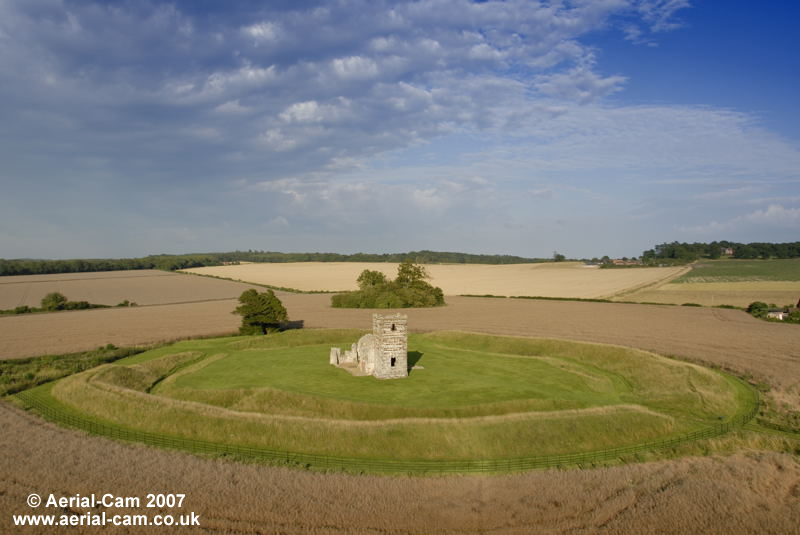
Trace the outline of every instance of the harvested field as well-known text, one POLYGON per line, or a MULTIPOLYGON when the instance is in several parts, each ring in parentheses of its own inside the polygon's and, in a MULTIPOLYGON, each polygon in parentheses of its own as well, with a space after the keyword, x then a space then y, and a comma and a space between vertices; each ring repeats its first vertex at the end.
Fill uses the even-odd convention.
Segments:
MULTIPOLYGON (((200 516, 200 529, 171 528, 170 533, 388 533, 441 534, 456 533, 551 534, 555 533, 641 535, 691 534, 728 535, 759 533, 792 534, 800 523, 800 464, 794 456, 776 453, 740 453, 728 457, 690 458, 591 470, 549 471, 494 477, 456 477, 422 478, 356 476, 314 473, 202 459, 184 454, 119 443, 59 428, 4 405, 0 405, 0 449, 5 452, 0 461, 0 531, 4 533, 53 533, 52 528, 23 531, 13 525, 12 514, 31 514, 24 500, 32 493, 66 496, 97 494, 144 497, 150 492, 187 494, 181 513, 194 512, 200 516)), ((110 514, 178 514, 178 509, 155 510, 143 508, 105 510, 110 514)), ((35 512, 55 514, 84 513, 82 508, 61 509, 40 507, 35 512)), ((142 528, 104 528, 113 533, 140 533, 142 528)), ((98 528, 73 527, 71 533, 96 533, 98 528)))
MULTIPOLYGON (((483 295, 600 298, 673 278, 686 271, 684 267, 623 269, 600 269, 573 262, 500 265, 461 264, 455 265, 426 265, 432 284, 441 288, 446 295, 483 295)), ((317 290, 340 291, 357 289, 356 279, 364 269, 379 271, 392 278, 397 274, 397 263, 337 263, 309 262, 305 263, 258 263, 243 265, 195 268, 186 272, 229 278, 237 280, 309 291, 317 290)))
POLYGON ((39 314, 0 316, 0 359, 19 358, 48 354, 59 354, 89 350, 110 343, 120 346, 147 345, 190 337, 222 335, 236 331, 240 321, 231 313, 237 305, 235 298, 221 301, 102 309, 39 314))
POLYGON ((0 277, 0 309, 9 309, 24 305, 38 307, 43 297, 50 292, 60 292, 73 302, 83 300, 96 304, 115 305, 126 300, 142 305, 192 302, 218 299, 235 298, 252 286, 226 281, 155 270, 122 271, 0 277))
POLYGON ((780 306, 796 304, 800 298, 800 282, 792 281, 756 281, 752 282, 697 282, 671 283, 626 294, 618 299, 633 301, 679 304, 688 303, 695 303, 708 306, 714 306, 723 304, 744 307, 755 301, 760 301, 780 306))

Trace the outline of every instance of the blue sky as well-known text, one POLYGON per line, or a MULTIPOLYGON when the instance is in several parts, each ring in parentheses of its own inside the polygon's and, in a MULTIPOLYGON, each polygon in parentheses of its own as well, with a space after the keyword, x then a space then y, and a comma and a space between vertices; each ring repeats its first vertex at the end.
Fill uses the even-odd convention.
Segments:
POLYGON ((571 257, 632 256, 662 241, 796 241, 800 235, 800 113, 796 97, 800 83, 800 42, 792 26, 800 11, 795 2, 651 0, 498 1, 436 0, 413 2, 342 0, 334 2, 109 2, 46 0, 0 0, 0 258, 108 257, 244 249, 295 251, 388 252, 423 249, 547 256, 555 249, 571 257))

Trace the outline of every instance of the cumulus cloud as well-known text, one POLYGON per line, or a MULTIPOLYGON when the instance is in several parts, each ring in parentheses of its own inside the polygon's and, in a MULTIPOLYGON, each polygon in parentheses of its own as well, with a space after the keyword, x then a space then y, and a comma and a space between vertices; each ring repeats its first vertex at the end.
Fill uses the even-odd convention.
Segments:
MULTIPOLYGON (((156 230, 196 224, 202 235, 263 238, 242 229, 265 228, 303 239, 306 248, 336 243, 341 234, 372 235, 377 245, 399 219, 410 225, 408 248, 434 247, 429 227, 456 246, 466 225, 481 224, 469 234, 489 247, 527 246, 531 235, 556 234, 585 214, 630 214, 623 198, 654 198, 707 203, 713 199, 679 191, 687 184, 712 184, 723 174, 732 182, 730 198, 737 198, 736 188, 755 188, 771 196, 794 175, 800 160, 795 146, 758 128, 746 114, 697 107, 610 105, 607 96, 625 91, 626 74, 603 72, 585 36, 613 26, 635 41, 651 41, 653 34, 677 28, 676 14, 688 4, 678 0, 613 0, 573 2, 433 0, 226 3, 224 7, 187 1, 125 3, 12 0, 0 2, 0 153, 5 195, 0 201, 1 217, 35 222, 67 199, 79 206, 110 206, 108 215, 131 214, 127 225, 151 226, 155 247, 173 251, 180 234, 156 230), (208 230, 210 216, 227 232, 208 230), (41 214, 24 212, 19 206, 41 207, 41 214)), ((222 240, 208 245, 209 250, 227 248, 222 240)), ((53 231, 40 225, 41 237, 53 231)), ((560 245, 542 244, 546 252, 560 245)), ((648 216, 659 211, 647 204, 648 216)))
POLYGON ((27 151, 50 155, 53 146, 67 144, 73 152, 98 158, 113 154, 120 167, 133 160, 146 167, 138 155, 148 153, 153 173, 176 164, 175 152, 204 165, 188 166, 194 180, 213 179, 236 154, 241 171, 275 175, 313 173, 328 167, 333 159, 365 158, 466 129, 515 128, 522 121, 537 121, 550 116, 528 96, 533 87, 549 97, 585 103, 618 90, 623 77, 599 75, 586 60, 592 53, 578 41, 583 34, 601 27, 614 13, 634 9, 626 1, 560 4, 516 0, 477 3, 465 0, 375 2, 348 0, 334 4, 276 4, 230 6, 209 18, 191 3, 168 5, 146 2, 114 7, 98 2, 4 2, 0 8, 0 29, 4 38, 0 59, 0 96, 10 117, 5 125, 25 124, 41 133, 26 139, 27 151), (216 130, 216 143, 196 144, 196 136, 183 133, 216 130), (316 123, 317 130, 287 129, 286 123, 316 123), (130 149, 127 153, 118 150, 120 140, 130 149), (152 153, 150 144, 157 144, 164 151, 152 153), (297 150, 314 152, 297 158, 297 150))
POLYGON ((776 204, 772 204, 764 209, 755 211, 745 215, 742 219, 753 223, 780 226, 794 228, 800 228, 800 207, 794 208, 787 208, 781 205, 776 204))

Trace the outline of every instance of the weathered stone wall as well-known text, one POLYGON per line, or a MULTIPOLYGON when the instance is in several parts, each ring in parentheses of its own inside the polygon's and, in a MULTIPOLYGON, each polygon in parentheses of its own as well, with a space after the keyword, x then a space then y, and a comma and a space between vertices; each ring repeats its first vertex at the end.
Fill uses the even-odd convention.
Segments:
POLYGON ((373 334, 366 334, 357 342, 357 351, 359 364, 359 368, 365 373, 372 374, 375 368, 375 363, 379 358, 379 349, 378 351, 376 340, 373 334))

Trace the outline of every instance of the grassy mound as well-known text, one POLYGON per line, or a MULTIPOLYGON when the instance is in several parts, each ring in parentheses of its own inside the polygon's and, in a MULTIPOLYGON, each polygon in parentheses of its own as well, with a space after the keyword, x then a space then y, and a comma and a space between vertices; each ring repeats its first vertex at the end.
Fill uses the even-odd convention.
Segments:
POLYGON ((355 377, 326 363, 331 345, 347 346, 363 333, 345 330, 290 331, 269 337, 244 337, 188 341, 151 351, 59 381, 50 392, 62 404, 102 421, 146 431, 217 442, 321 454, 378 459, 486 459, 570 453, 625 446, 676 436, 731 418, 749 407, 751 392, 736 380, 710 370, 632 349, 553 340, 512 338, 459 333, 437 333, 409 336, 409 362, 417 366, 407 379, 382 381, 369 377, 355 377))

